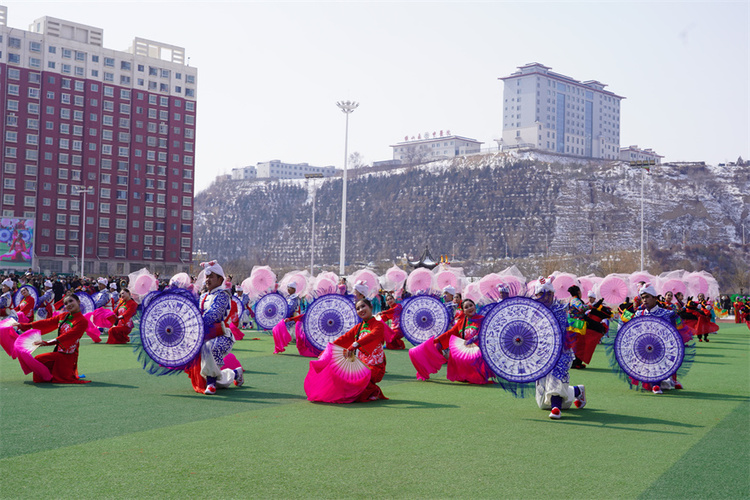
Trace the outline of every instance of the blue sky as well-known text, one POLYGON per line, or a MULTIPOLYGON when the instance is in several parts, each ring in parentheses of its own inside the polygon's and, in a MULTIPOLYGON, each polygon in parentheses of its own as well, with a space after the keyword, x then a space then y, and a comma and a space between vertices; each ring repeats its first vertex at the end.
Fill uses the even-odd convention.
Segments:
POLYGON ((621 144, 653 148, 669 161, 704 161, 715 163, 749 157, 749 2, 184 2, 56 2, 0 0, 8 9, 8 26, 26 29, 34 19, 47 15, 104 28, 104 47, 124 51, 136 36, 185 47, 191 65, 199 68, 196 161, 196 188, 205 188, 218 173, 272 159, 342 167, 344 152, 344 116, 335 105, 336 100, 353 99, 361 105, 350 117, 349 151, 359 151, 367 162, 392 158, 390 146, 408 135, 445 130, 492 144, 501 134, 502 82, 497 79, 530 62, 539 62, 577 80, 597 80, 608 85, 607 89, 625 97, 621 110, 621 144))

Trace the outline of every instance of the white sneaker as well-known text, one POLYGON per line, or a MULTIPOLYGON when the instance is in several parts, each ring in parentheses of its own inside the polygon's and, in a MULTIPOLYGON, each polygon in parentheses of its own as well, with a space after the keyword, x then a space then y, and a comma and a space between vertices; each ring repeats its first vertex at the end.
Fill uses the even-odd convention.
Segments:
POLYGON ((585 407, 587 402, 585 395, 585 388, 583 385, 579 385, 581 386, 578 386, 580 392, 574 403, 576 407, 576 408, 581 409, 585 407))
POLYGON ((204 392, 204 394, 208 395, 212 395, 216 394, 216 388, 214 384, 208 384, 204 392))
POLYGON ((553 409, 552 407, 550 414, 549 413, 549 418, 554 419, 560 419, 561 417, 561 412, 559 408, 554 407, 553 409))
POLYGON ((663 392, 659 385, 654 385, 652 388, 652 392, 655 394, 663 394, 663 392))
POLYGON ((234 369, 235 373, 235 378, 234 382, 235 386, 240 387, 244 384, 244 379, 243 370, 242 368, 234 369))

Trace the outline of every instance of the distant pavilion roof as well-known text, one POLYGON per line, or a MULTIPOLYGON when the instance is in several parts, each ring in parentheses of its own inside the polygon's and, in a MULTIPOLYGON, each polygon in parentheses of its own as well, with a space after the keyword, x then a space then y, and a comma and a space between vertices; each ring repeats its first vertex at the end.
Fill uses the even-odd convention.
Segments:
POLYGON ((417 268, 423 267, 431 270, 435 268, 438 264, 431 255, 429 251, 429 247, 427 244, 424 251, 421 256, 419 260, 415 261, 409 261, 409 263, 412 267, 417 268))

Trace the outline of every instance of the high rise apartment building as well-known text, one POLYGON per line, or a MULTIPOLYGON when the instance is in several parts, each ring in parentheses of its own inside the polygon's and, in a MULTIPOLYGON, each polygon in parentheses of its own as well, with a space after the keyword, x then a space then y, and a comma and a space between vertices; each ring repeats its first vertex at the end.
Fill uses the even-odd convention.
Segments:
POLYGON ((125 274, 144 266, 167 274, 189 270, 192 254, 196 94, 197 70, 186 65, 184 48, 137 38, 126 52, 103 48, 102 29, 50 17, 35 20, 28 31, 7 27, 7 9, 0 6, 0 107, 3 113, 0 138, 2 149, 0 197, 2 217, 34 217, 36 221, 35 263, 41 271, 77 272, 83 244, 86 275, 125 274))
POLYGON ((502 146, 506 148, 525 147, 539 150, 590 158, 620 159, 620 101, 625 98, 603 89, 607 86, 595 80, 581 81, 551 71, 548 67, 535 62, 520 67, 510 75, 499 79, 504 81, 502 146))

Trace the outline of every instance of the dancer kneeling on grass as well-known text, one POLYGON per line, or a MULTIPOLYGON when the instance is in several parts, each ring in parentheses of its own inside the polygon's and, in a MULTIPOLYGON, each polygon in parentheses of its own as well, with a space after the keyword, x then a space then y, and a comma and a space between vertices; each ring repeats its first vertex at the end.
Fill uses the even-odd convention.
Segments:
POLYGON ((372 311, 372 304, 368 299, 362 298, 357 301, 356 305, 357 315, 363 320, 333 342, 333 344, 344 348, 346 357, 357 356, 371 371, 370 381, 361 394, 357 397, 356 401, 371 401, 379 399, 387 399, 383 394, 381 389, 376 384, 382 380, 386 370, 386 360, 383 348, 384 338, 384 330, 383 323, 374 318, 372 311))
POLYGON ((567 333, 567 318, 564 305, 554 301, 554 295, 555 291, 551 281, 540 277, 538 282, 535 286, 533 298, 551 309, 557 318, 564 336, 563 350, 557 363, 550 373, 536 381, 536 400, 540 409, 550 409, 549 419, 561 419, 561 409, 569 409, 573 404, 577 408, 583 408, 586 404, 585 389, 583 385, 571 387, 569 383, 569 370, 574 360, 573 345, 573 337, 567 333))
POLYGON ((202 294, 199 302, 205 329, 205 341, 200 354, 200 362, 196 362, 194 366, 187 370, 196 392, 202 392, 207 395, 212 395, 216 393, 217 388, 229 388, 233 382, 238 387, 244 383, 243 369, 241 367, 234 369, 221 369, 224 365, 224 358, 231 349, 234 343, 234 338, 225 321, 229 314, 231 298, 229 291, 224 288, 224 271, 216 261, 211 261, 200 265, 204 268, 206 279, 205 283, 208 291, 202 294))
POLYGON ((384 340, 384 324, 372 316, 372 303, 366 299, 359 299, 356 304, 357 314, 362 321, 328 345, 319 358, 310 362, 310 368, 304 382, 305 392, 309 401, 337 403, 368 402, 386 398, 377 384, 384 377, 386 360, 382 345, 384 340))
POLYGON ((114 326, 108 330, 108 335, 107 344, 124 344, 130 341, 129 335, 134 325, 132 319, 137 311, 137 303, 132 299, 129 289, 123 288, 119 295, 119 299, 114 311, 116 318, 114 326))
POLYGON ((55 339, 48 341, 38 341, 35 345, 46 346, 54 345, 56 351, 35 356, 35 359, 47 367, 51 375, 51 379, 46 380, 34 371, 34 383, 45 382, 75 384, 87 383, 91 381, 79 379, 77 368, 79 352, 79 342, 89 323, 80 311, 80 298, 71 292, 63 298, 63 304, 66 314, 62 314, 43 320, 17 325, 20 330, 25 331, 32 329, 40 330, 41 334, 49 333, 57 329, 60 333, 55 339))

